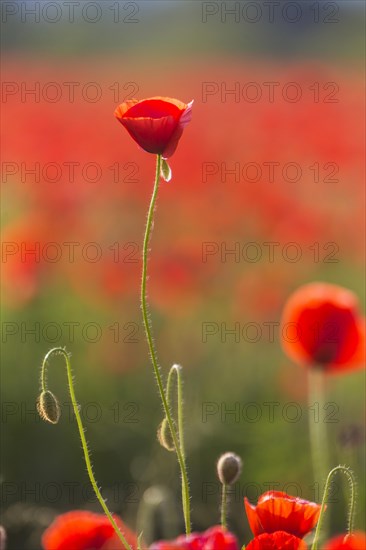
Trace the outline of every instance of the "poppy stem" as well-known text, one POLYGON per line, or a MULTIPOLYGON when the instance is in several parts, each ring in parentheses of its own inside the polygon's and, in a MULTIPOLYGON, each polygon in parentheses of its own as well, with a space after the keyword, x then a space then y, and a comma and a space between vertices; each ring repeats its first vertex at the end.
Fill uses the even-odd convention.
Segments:
MULTIPOLYGON (((177 383, 177 410, 178 432, 179 446, 185 469, 186 471, 186 459, 184 439, 183 414, 183 386, 181 373, 182 367, 176 364, 171 367, 168 376, 166 390, 166 394, 168 405, 171 408, 171 397, 172 379, 174 374, 176 375, 177 383)), ((184 515, 185 519, 187 515, 187 501, 189 507, 189 493, 186 493, 186 489, 182 475, 182 500, 184 515)))
POLYGON ((324 373, 318 367, 314 367, 309 370, 308 386, 309 384, 309 432, 313 470, 315 491, 318 490, 319 494, 314 500, 319 500, 329 469, 329 459, 328 440, 325 419, 323 416, 325 411, 324 382, 324 373))
POLYGON ((45 356, 42 364, 41 377, 41 386, 42 392, 48 391, 46 374, 49 358, 50 360, 51 355, 62 355, 65 360, 67 373, 69 393, 71 398, 73 409, 76 419, 83 451, 87 472, 92 486, 96 496, 103 510, 113 527, 119 539, 126 550, 133 550, 120 530, 99 490, 92 468, 91 459, 85 435, 85 430, 84 428, 76 399, 73 381, 73 377, 70 362, 69 355, 64 348, 58 347, 50 350, 45 356))
MULTIPOLYGON (((182 500, 186 534, 191 533, 190 516, 190 508, 189 485, 185 459, 181 446, 182 442, 182 432, 180 436, 180 445, 178 437, 173 421, 171 412, 164 389, 162 378, 152 335, 151 323, 149 318, 146 291, 147 279, 148 248, 153 224, 153 219, 160 179, 162 163, 162 156, 157 154, 155 182, 148 212, 143 245, 143 251, 142 258, 143 262, 142 271, 141 296, 141 304, 143 320, 146 336, 152 363, 159 392, 166 419, 168 423, 181 473, 182 483, 182 500)), ((178 407, 180 407, 180 400, 178 397, 178 407)))
POLYGON ((355 476, 351 469, 345 466, 339 465, 332 469, 328 474, 325 486, 321 507, 319 518, 317 525, 311 550, 318 550, 318 541, 324 519, 325 510, 330 488, 332 483, 332 478, 337 472, 341 472, 347 476, 351 490, 349 508, 348 517, 347 534, 352 535, 354 524, 356 500, 356 481, 355 476))
POLYGON ((223 483, 222 485, 222 489, 221 510, 221 525, 223 529, 226 529, 227 525, 227 506, 228 490, 227 492, 228 487, 227 484, 223 483))

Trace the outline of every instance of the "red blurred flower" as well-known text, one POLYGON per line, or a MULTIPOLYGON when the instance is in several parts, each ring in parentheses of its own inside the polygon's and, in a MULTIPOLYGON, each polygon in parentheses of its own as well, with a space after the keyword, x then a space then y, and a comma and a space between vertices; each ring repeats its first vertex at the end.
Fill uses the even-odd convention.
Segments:
POLYGON ((160 154, 165 158, 172 156, 175 151, 185 126, 190 122, 192 103, 187 104, 175 99, 160 97, 153 97, 153 98, 142 100, 130 100, 123 103, 115 110, 115 116, 141 148, 148 152, 156 154, 160 154))
POLYGON ((263 533, 273 533, 276 531, 284 531, 297 537, 302 538, 314 528, 318 520, 320 512, 321 506, 315 503, 304 500, 297 497, 290 496, 283 492, 275 491, 269 491, 260 496, 257 506, 251 505, 246 497, 244 500, 247 516, 250 527, 254 535, 257 536, 263 533))
POLYGON ((46 260, 54 254, 56 242, 59 237, 58 228, 50 225, 50 221, 47 217, 43 216, 41 211, 29 216, 24 215, 19 219, 10 223, 3 230, 2 263, 3 289, 4 301, 14 307, 22 307, 36 296, 42 287, 43 279, 50 280, 50 272, 56 263, 46 260), (47 243, 51 243, 51 247, 47 249, 47 243))
POLYGON ((365 550, 366 546, 366 533, 359 531, 349 535, 340 535, 335 537, 328 541, 324 550, 365 550))
POLYGON ((232 550, 239 550, 238 544, 235 537, 231 533, 226 531, 219 526, 215 526, 200 534, 196 533, 186 536, 185 535, 179 536, 175 541, 165 541, 157 542, 150 546, 150 550, 232 550))
POLYGON ((283 531, 277 531, 271 534, 265 533, 260 535, 254 539, 246 546, 246 550, 307 550, 307 546, 305 542, 301 539, 283 531))
POLYGON ((365 361, 365 323, 359 312, 357 297, 349 290, 339 286, 325 283, 315 282, 301 287, 291 295, 285 306, 282 318, 282 344, 286 353, 297 362, 310 365, 319 365, 327 371, 337 371, 359 366, 365 361))
MULTIPOLYGON (((73 511, 58 516, 55 520, 48 528, 43 535, 42 542, 44 550, 114 550, 125 549, 117 536, 110 522, 106 516, 86 511, 73 511)), ((137 548, 137 539, 134 533, 128 528, 127 528, 119 517, 113 516, 129 544, 135 549, 137 548)))

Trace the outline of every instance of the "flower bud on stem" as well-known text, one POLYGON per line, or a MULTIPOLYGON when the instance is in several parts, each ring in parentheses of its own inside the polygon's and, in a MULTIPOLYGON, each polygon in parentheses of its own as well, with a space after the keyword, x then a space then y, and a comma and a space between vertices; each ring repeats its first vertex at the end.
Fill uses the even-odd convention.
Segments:
POLYGON ((227 452, 220 457, 217 464, 217 474, 222 486, 221 518, 221 524, 223 528, 227 528, 227 507, 228 487, 236 482, 241 473, 242 465, 242 461, 239 456, 231 452, 227 452))
POLYGON ((37 407, 41 417, 45 420, 55 424, 58 420, 60 416, 60 412, 57 400, 53 393, 48 390, 47 384, 46 373, 49 359, 51 355, 62 355, 65 360, 67 373, 69 391, 73 408, 77 423, 80 438, 83 450, 86 467, 89 478, 97 498, 103 510, 113 527, 119 539, 126 550, 133 550, 117 525, 99 489, 93 471, 90 456, 81 417, 74 390, 73 379, 69 355, 64 348, 58 347, 50 350, 45 356, 42 364, 41 377, 41 393, 38 402, 37 407))

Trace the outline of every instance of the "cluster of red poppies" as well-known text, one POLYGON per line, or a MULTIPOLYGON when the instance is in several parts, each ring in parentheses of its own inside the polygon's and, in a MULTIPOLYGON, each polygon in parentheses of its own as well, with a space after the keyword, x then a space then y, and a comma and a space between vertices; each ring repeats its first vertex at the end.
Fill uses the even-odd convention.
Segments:
MULTIPOLYGON (((256 506, 252 505, 246 500, 245 505, 247 516, 254 538, 246 547, 247 550, 306 550, 308 547, 303 538, 313 530, 317 523, 321 509, 318 504, 290 496, 284 493, 271 491, 264 494, 260 497, 256 506)), ((57 517, 53 524, 48 528, 43 537, 43 550, 88 550, 92 548, 96 550, 115 550, 122 548, 108 519, 102 515, 81 511, 74 511, 57 517)), ((153 543, 148 550, 239 550, 239 544, 233 534, 219 526, 215 526, 202 533, 194 533, 187 536, 183 535, 172 541, 162 541, 153 543)), ((357 532, 350 536, 340 535, 330 540, 323 550, 364 550, 366 546, 366 533, 357 532)), ((119 526, 133 550, 137 549, 137 538, 123 523, 120 519, 116 518, 119 526)), ((142 544, 142 548, 146 549, 146 545, 142 544)))
MULTIPOLYGON (((200 103, 202 81, 219 77, 224 83, 237 82, 238 75, 251 74, 253 67, 236 66, 226 68, 216 63, 214 67, 198 67, 169 77, 180 97, 196 97, 195 123, 173 161, 174 191, 165 185, 159 205, 159 230, 154 237, 155 253, 151 264, 150 299, 153 305, 175 316, 211 296, 218 296, 218 282, 223 279, 230 285, 233 303, 246 312, 270 318, 280 306, 292 281, 301 280, 322 265, 322 258, 316 264, 308 247, 319 241, 320 247, 334 241, 339 248, 338 258, 351 264, 362 256, 362 241, 352 236, 362 232, 361 202, 363 153, 360 140, 348 137, 360 135, 360 119, 356 113, 362 111, 362 95, 357 76, 351 72, 347 75, 319 67, 254 67, 257 81, 297 82, 304 91, 325 73, 327 79, 338 83, 343 99, 335 104, 311 100, 294 104, 283 101, 250 103, 229 101, 222 103, 218 95, 200 103), (303 258, 299 263, 284 264, 281 253, 274 263, 232 261, 229 280, 227 267, 219 253, 203 263, 201 248, 203 241, 224 242, 229 250, 238 241, 245 243, 254 239, 259 243, 270 240, 281 244, 293 241, 303 248, 303 258), (281 170, 290 162, 299 164, 305 184, 285 182, 281 170), (249 162, 263 172, 260 180, 255 182, 249 168, 247 181, 243 169, 249 162), (269 178, 267 162, 280 163, 274 178, 269 178), (314 191, 322 194, 323 200, 314 205, 314 191), (239 182, 230 172, 237 164, 239 168, 239 182), (203 178, 208 163, 215 174, 203 178), (350 201, 353 205, 352 224, 348 220, 350 201), (329 176, 338 165, 339 173, 329 176), (172 209, 174 213, 174 228, 171 224, 172 209), (314 169, 321 171, 314 180, 314 169)), ((138 296, 139 252, 128 261, 129 250, 122 249, 126 242, 135 242, 144 213, 147 190, 151 180, 151 164, 141 162, 141 156, 132 143, 122 142, 119 131, 110 114, 116 103, 109 90, 97 103, 87 103, 77 93, 73 104, 63 96, 56 104, 40 98, 39 102, 28 96, 23 100, 20 92, 7 97, 4 112, 4 126, 8 128, 3 154, 7 169, 4 192, 11 188, 15 215, 4 226, 4 241, 14 244, 3 263, 4 297, 11 306, 28 304, 58 279, 66 281, 77 294, 91 301, 105 302, 112 306, 128 296, 138 296), (81 255, 82 244, 95 241, 104 248, 100 261, 89 262, 81 255), (119 263, 107 248, 123 238, 119 263), (72 262, 63 242, 81 242, 75 250, 76 259, 72 262), (101 177, 93 182, 97 169, 81 170, 91 162, 101 166, 101 177), (41 167, 37 178, 34 174, 37 162, 41 167), (31 253, 39 244, 39 256, 31 253), (120 169, 115 182, 117 163, 120 169), (47 249, 48 242, 57 244, 47 249)), ((41 66, 29 68, 15 60, 7 66, 6 80, 31 84, 36 80, 41 88, 55 78, 54 67, 41 66)), ((56 73, 59 81, 94 81, 96 68, 76 63, 75 75, 68 65, 66 74, 56 73)), ((115 82, 115 64, 103 68, 104 81, 115 82)), ((145 75, 140 90, 156 89, 145 75)), ((323 260, 330 252, 323 249, 323 260)))

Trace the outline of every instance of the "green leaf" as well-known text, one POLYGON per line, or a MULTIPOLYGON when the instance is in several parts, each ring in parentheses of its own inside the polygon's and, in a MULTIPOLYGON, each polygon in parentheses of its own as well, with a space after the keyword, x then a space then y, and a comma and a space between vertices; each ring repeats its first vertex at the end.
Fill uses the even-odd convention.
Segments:
POLYGON ((172 172, 170 167, 165 159, 162 160, 161 171, 161 177, 167 182, 169 182, 171 180, 172 176, 172 172))

